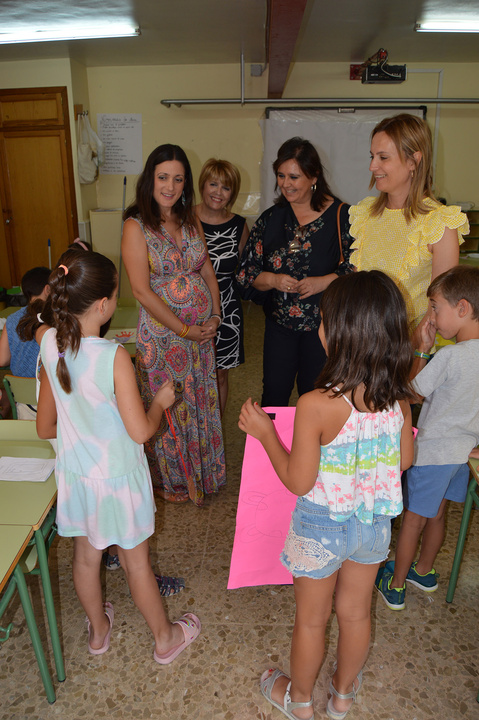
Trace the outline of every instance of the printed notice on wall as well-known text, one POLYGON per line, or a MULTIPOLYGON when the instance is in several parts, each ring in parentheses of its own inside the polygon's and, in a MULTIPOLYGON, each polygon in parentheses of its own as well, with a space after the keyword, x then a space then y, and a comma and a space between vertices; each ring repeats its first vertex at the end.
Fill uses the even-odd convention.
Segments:
POLYGON ((142 127, 141 114, 97 114, 97 126, 98 134, 105 146, 105 162, 100 167, 100 174, 108 174, 135 175, 141 173, 143 168, 142 153, 142 127))

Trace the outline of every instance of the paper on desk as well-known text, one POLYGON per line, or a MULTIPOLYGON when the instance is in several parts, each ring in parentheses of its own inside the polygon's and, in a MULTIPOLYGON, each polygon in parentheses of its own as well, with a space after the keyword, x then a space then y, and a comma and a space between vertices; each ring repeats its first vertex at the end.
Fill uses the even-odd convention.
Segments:
POLYGON ((122 329, 116 328, 112 328, 105 333, 105 338, 110 340, 114 340, 121 344, 132 343, 136 343, 137 328, 126 328, 122 329))
POLYGON ((11 481, 44 482, 48 479, 55 467, 55 459, 24 458, 3 456, 0 460, 0 481, 11 481))

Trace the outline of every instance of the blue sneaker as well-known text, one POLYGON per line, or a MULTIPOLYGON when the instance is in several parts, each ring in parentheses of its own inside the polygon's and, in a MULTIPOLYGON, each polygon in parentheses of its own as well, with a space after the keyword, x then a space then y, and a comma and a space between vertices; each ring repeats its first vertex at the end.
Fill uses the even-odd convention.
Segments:
POLYGON ((115 570, 121 567, 118 554, 112 555, 109 554, 107 549, 102 556, 102 561, 107 570, 115 570))
POLYGON ((416 562, 414 562, 408 572, 406 580, 417 587, 428 593, 436 591, 438 588, 437 577, 438 577, 434 569, 423 575, 419 574, 416 570, 416 562))
MULTIPOLYGON (((419 588, 428 593, 435 592, 438 588, 437 578, 439 577, 434 569, 423 575, 419 574, 416 570, 416 562, 413 562, 406 577, 406 581, 409 582, 419 588)), ((394 573, 394 561, 388 561, 385 566, 385 567, 389 572, 394 573)))
POLYGON ((403 610, 405 607, 405 585, 402 589, 390 588, 390 584, 394 574, 385 567, 381 567, 378 571, 375 583, 378 591, 389 608, 396 611, 403 610))

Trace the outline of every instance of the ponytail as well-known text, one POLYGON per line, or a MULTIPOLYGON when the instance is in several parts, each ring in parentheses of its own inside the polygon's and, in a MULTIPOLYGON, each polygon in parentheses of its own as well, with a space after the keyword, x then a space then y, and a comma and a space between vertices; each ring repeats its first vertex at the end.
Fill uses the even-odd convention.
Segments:
POLYGON ((61 386, 67 394, 71 393, 71 378, 65 360, 65 352, 70 349, 75 356, 78 352, 81 340, 81 327, 76 317, 68 309, 69 297, 67 286, 67 275, 65 271, 66 266, 62 265, 53 271, 50 280, 53 315, 53 324, 56 330, 56 341, 58 349, 58 360, 56 373, 61 386))
POLYGON ((56 331, 56 340, 58 351, 58 360, 56 373, 62 389, 69 395, 72 390, 71 378, 65 358, 67 352, 71 352, 74 358, 80 349, 82 333, 79 317, 85 313, 94 302, 104 297, 111 298, 117 285, 118 276, 115 266, 107 257, 94 252, 80 252, 64 253, 61 259, 65 263, 57 266, 50 276, 52 324, 56 331))
POLYGON ((34 340, 36 332, 43 322, 38 319, 38 315, 41 315, 46 301, 38 298, 26 306, 25 312, 19 321, 16 329, 21 341, 24 342, 34 340))

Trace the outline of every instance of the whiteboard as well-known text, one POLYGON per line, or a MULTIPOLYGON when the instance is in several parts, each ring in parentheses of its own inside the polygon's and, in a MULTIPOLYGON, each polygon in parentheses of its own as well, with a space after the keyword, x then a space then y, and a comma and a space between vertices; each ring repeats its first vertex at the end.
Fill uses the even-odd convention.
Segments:
POLYGON ((423 105, 414 107, 362 108, 330 108, 286 109, 266 108, 266 118, 261 121, 263 135, 264 151, 261 169, 261 212, 272 205, 276 196, 274 190, 276 180, 271 166, 277 156, 277 152, 282 143, 296 135, 310 141, 318 151, 325 173, 326 179, 333 193, 342 200, 350 204, 355 204, 368 195, 378 195, 376 189, 368 190, 371 176, 369 169, 370 135, 376 124, 384 118, 403 113, 408 113, 424 118, 426 109, 423 105))

